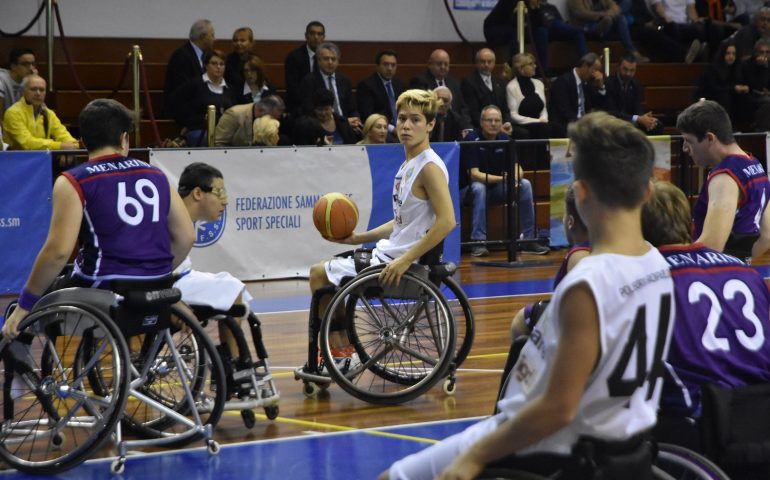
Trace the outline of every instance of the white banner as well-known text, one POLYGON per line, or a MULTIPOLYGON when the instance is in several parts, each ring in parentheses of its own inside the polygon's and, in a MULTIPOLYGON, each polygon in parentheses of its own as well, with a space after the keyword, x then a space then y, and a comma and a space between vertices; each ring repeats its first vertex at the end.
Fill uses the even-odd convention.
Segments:
MULTIPOLYGON (((395 173, 404 160, 404 149, 398 144, 372 146, 309 147, 305 148, 162 150, 150 151, 150 161, 165 172, 173 185, 177 185, 181 171, 192 162, 205 162, 221 170, 228 193, 228 204, 225 212, 217 222, 196 222, 196 241, 191 256, 195 269, 210 272, 227 271, 243 281, 306 276, 311 265, 356 247, 329 242, 321 237, 312 220, 313 206, 319 197, 330 192, 343 192, 357 204, 359 211, 358 232, 366 231, 392 219, 392 184, 395 173)), ((459 161, 459 147, 455 144, 435 144, 434 148, 447 164, 450 174, 450 189, 455 205, 455 212, 459 211, 457 188, 457 172, 459 161)), ((459 263, 459 227, 444 241, 444 253, 447 260, 459 263)))
POLYGON ((344 147, 303 149, 287 148, 268 149, 192 150, 158 150, 151 152, 151 162, 166 173, 173 185, 177 184, 183 168, 194 161, 203 161, 221 170, 224 177, 229 203, 224 214, 216 223, 196 223, 196 243, 191 255, 195 269, 205 271, 227 271, 242 280, 306 276, 311 265, 345 250, 346 246, 325 241, 314 227, 312 213, 314 203, 322 194, 338 191, 346 194, 357 203, 360 214, 357 230, 366 230, 372 205, 372 188, 368 157, 364 147, 344 147))

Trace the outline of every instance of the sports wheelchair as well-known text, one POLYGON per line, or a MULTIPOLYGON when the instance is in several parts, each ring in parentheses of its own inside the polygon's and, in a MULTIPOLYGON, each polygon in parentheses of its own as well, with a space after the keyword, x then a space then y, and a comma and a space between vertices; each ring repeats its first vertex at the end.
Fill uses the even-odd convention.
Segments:
POLYGON ((545 480, 549 479, 572 480, 613 480, 621 478, 625 480, 731 480, 716 464, 701 455, 691 450, 671 444, 657 443, 647 436, 639 436, 631 441, 619 442, 609 442, 587 438, 581 438, 573 449, 572 454, 563 462, 564 467, 547 476, 511 468, 505 465, 505 459, 487 467, 478 478, 484 480, 545 480))
POLYGON ((32 473, 57 473, 76 466, 88 458, 111 437, 120 455, 110 465, 113 473, 123 473, 128 449, 153 446, 178 446, 203 438, 211 455, 219 452, 219 445, 212 438, 212 430, 220 418, 225 404, 224 369, 216 349, 198 321, 173 305, 181 299, 181 292, 171 287, 170 277, 159 281, 113 281, 113 291, 74 287, 53 291, 42 298, 19 326, 19 335, 16 339, 0 338, 0 350, 3 422, 0 426, 0 458, 16 469, 32 473), (122 438, 123 427, 142 438, 129 440, 122 438))
POLYGON ((309 397, 328 387, 333 381, 350 394, 364 401, 377 404, 395 404, 412 400, 432 388, 440 379, 445 378, 443 389, 449 395, 455 390, 455 370, 466 358, 473 342, 474 329, 473 314, 467 296, 452 277, 456 269, 454 264, 440 261, 443 244, 439 244, 406 272, 398 285, 381 286, 378 279, 384 264, 369 266, 372 251, 361 249, 339 255, 346 256, 353 254, 358 275, 342 280, 340 287, 330 286, 316 290, 311 300, 309 324, 309 343, 307 363, 295 370, 295 379, 303 381, 303 391, 309 397), (329 339, 336 316, 342 317, 341 324, 360 361, 360 365, 340 365, 334 362, 329 339), (331 296, 324 318, 320 317, 320 301, 326 295, 331 296))
POLYGON ((211 319, 224 326, 234 338, 237 346, 237 352, 232 352, 226 343, 222 343, 216 347, 223 364, 226 380, 226 401, 224 409, 228 411, 239 410, 244 424, 248 428, 253 428, 256 421, 253 409, 262 407, 268 419, 273 420, 279 415, 278 403, 280 395, 269 369, 268 355, 263 342, 260 321, 253 312, 247 313, 245 305, 235 305, 227 311, 221 311, 208 306, 188 305, 205 328, 211 319), (247 341, 236 319, 246 316, 257 359, 253 361, 247 341))

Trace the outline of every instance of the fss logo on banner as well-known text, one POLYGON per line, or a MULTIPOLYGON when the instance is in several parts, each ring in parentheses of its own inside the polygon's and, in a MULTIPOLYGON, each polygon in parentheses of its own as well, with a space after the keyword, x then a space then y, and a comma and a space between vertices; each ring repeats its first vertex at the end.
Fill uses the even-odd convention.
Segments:
POLYGON ((199 221, 195 222, 196 239, 195 237, 194 247, 206 247, 215 243, 220 239, 225 229, 227 210, 225 209, 221 215, 216 221, 212 222, 199 221))

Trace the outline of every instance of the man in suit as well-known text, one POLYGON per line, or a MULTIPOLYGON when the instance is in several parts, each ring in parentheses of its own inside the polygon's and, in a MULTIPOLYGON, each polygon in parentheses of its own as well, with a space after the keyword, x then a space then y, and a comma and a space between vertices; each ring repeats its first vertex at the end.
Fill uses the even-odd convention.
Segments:
POLYGON ((459 81, 449 75, 450 65, 450 56, 445 50, 437 49, 432 52, 429 58, 428 65, 428 70, 424 73, 413 77, 410 82, 409 88, 414 88, 428 90, 432 90, 439 86, 446 86, 451 90, 453 99, 452 109, 461 116, 462 124, 462 130, 468 130, 472 129, 472 124, 466 103, 463 98, 462 92, 459 81))
POLYGON ((487 48, 482 48, 475 55, 476 70, 463 79, 461 86, 462 93, 470 114, 474 128, 480 128, 479 119, 483 108, 489 105, 496 105, 500 110, 504 121, 503 132, 510 134, 511 119, 506 97, 506 83, 504 79, 493 74, 496 61, 496 57, 493 51, 487 48))
POLYGON ((167 117, 172 117, 178 109, 171 101, 172 94, 178 88, 189 80, 203 75, 204 71, 203 56, 204 51, 212 49, 215 41, 215 30, 210 20, 202 19, 197 21, 190 27, 189 42, 175 50, 170 59, 167 66, 164 87, 164 103, 163 114, 167 117))
POLYGON ((446 85, 433 89, 439 99, 434 129, 430 133, 430 143, 462 141, 464 134, 461 125, 461 119, 459 114, 453 110, 452 105, 453 98, 451 90, 446 85))
POLYGON ((634 78, 637 66, 636 57, 632 54, 627 54, 622 57, 616 74, 606 79, 607 112, 614 116, 630 122, 648 135, 658 135, 663 133, 663 125, 649 112, 641 113, 641 86, 639 81, 634 78))
POLYGON ((226 110, 216 125, 214 146, 249 146, 253 144, 253 121, 267 114, 277 120, 282 121, 285 107, 283 100, 278 95, 271 95, 255 103, 236 105, 226 110))
POLYGON ((305 76, 309 73, 317 70, 317 61, 315 57, 318 46, 325 41, 325 27, 320 21, 312 21, 307 24, 305 34, 306 43, 289 53, 286 58, 284 63, 286 94, 286 103, 290 111, 297 110, 300 106, 300 100, 299 89, 300 83, 305 76))
POLYGON ((330 42, 324 42, 317 47, 316 55, 318 68, 304 77, 300 83, 299 89, 300 97, 300 104, 304 114, 310 114, 314 111, 313 98, 316 91, 323 89, 331 91, 335 98, 334 107, 334 112, 347 120, 352 127, 361 130, 362 124, 355 103, 351 80, 343 74, 337 72, 341 53, 337 45, 330 42))
POLYGON ((397 53, 391 50, 382 50, 376 56, 376 72, 360 82, 357 87, 356 96, 359 114, 364 121, 372 114, 377 113, 386 116, 389 122, 389 133, 394 130, 397 114, 394 102, 405 89, 404 83, 395 76, 397 69, 397 53))
POLYGON ((604 110, 606 105, 606 91, 599 56, 593 53, 589 53, 580 58, 578 66, 558 77, 551 85, 549 103, 549 121, 552 131, 552 136, 562 138, 566 137, 567 125, 595 109, 604 110))

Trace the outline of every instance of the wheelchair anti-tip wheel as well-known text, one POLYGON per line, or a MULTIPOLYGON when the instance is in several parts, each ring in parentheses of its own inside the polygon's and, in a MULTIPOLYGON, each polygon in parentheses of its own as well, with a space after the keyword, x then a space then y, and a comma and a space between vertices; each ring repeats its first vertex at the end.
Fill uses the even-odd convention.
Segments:
POLYGON ((19 326, 20 334, 14 342, 2 338, 0 345, 3 423, 0 427, 0 457, 15 469, 36 474, 52 474, 72 468, 88 458, 108 439, 121 415, 126 402, 129 377, 127 346, 117 326, 101 311, 86 304, 74 302, 64 305, 54 304, 34 310, 19 326), (98 386, 91 381, 99 377, 98 386))
POLYGON ((408 401, 424 393, 445 375, 453 359, 455 351, 455 327, 450 308, 440 291, 427 277, 427 268, 416 264, 403 276, 398 286, 381 287, 378 278, 383 266, 379 265, 366 269, 340 289, 332 299, 322 322, 320 344, 322 353, 332 379, 347 392, 364 401, 380 404, 390 404, 408 401), (345 311, 344 325, 349 341, 354 347, 360 362, 335 363, 331 354, 330 336, 333 316, 336 311, 345 311))

